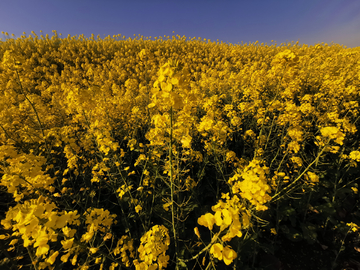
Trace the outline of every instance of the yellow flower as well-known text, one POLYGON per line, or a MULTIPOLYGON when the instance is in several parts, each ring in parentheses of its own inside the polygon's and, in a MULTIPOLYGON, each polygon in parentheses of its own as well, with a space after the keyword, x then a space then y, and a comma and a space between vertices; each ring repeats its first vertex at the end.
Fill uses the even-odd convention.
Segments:
POLYGON ((219 243, 217 243, 213 245, 212 246, 210 250, 210 253, 213 254, 214 257, 220 260, 224 259, 223 258, 222 254, 223 248, 223 246, 219 243))
POLYGON ((171 78, 171 84, 174 85, 178 85, 179 83, 179 79, 175 77, 171 78))
POLYGON ((62 228, 62 230, 65 236, 71 238, 73 237, 76 232, 76 229, 72 229, 66 226, 67 227, 62 228))
POLYGON ((11 245, 15 245, 18 241, 18 239, 14 239, 8 244, 11 245))
POLYGON ((309 177, 311 182, 319 182, 319 177, 315 174, 311 172, 306 173, 308 174, 308 178, 309 177))
POLYGON ((187 135, 188 136, 183 136, 182 140, 181 141, 182 144, 184 148, 191 148, 191 143, 192 137, 187 135))
POLYGON ((167 267, 169 259, 170 259, 170 256, 168 255, 161 254, 160 256, 159 254, 158 261, 159 269, 163 269, 163 268, 165 269, 167 267))
POLYGON ((47 233, 44 231, 40 231, 40 234, 37 236, 36 241, 34 245, 34 247, 42 246, 46 245, 49 239, 47 233))
POLYGON ((220 210, 222 211, 216 211, 214 218, 215 218, 216 224, 217 226, 221 226, 224 225, 224 227, 223 229, 229 226, 232 222, 232 216, 229 210, 225 209, 220 210))
POLYGON ((119 264, 114 262, 110 265, 109 270, 114 270, 118 265, 119 264))
POLYGON ((71 248, 73 244, 74 238, 73 238, 66 240, 62 240, 61 243, 64 249, 66 250, 71 248))
POLYGON ((210 252, 216 258, 220 260, 223 260, 226 265, 230 265, 237 256, 236 252, 230 248, 229 247, 225 247, 225 249, 220 243, 216 243, 218 244, 215 244, 211 247, 210 252))
POLYGON ((36 252, 36 256, 40 256, 48 253, 49 247, 50 249, 49 245, 45 244, 47 245, 42 245, 38 247, 36 252))
POLYGON ((360 152, 358 151, 352 151, 349 156, 350 159, 355 160, 359 162, 360 160, 360 152))
POLYGON ((55 261, 58 255, 59 255, 59 251, 57 251, 53 253, 46 261, 46 262, 51 264, 52 265, 55 261))
POLYGON ((230 151, 226 153, 226 161, 228 162, 230 162, 228 161, 233 162, 236 157, 236 153, 232 151, 230 151))
POLYGON ((78 255, 76 255, 78 254, 74 255, 73 259, 71 259, 72 266, 73 265, 75 265, 77 260, 78 255))
POLYGON ((98 248, 90 248, 90 252, 93 254, 97 252, 98 250, 98 248))
POLYGON ((226 247, 225 247, 222 252, 223 256, 224 263, 227 265, 230 265, 232 262, 237 256, 236 252, 230 248, 226 247))
POLYGON ((69 257, 71 254, 69 251, 67 254, 64 255, 59 259, 63 262, 67 262, 69 257))
POLYGON ((337 127, 325 127, 320 130, 322 135, 322 136, 327 137, 331 139, 336 139, 335 142, 341 145, 343 144, 343 141, 345 137, 345 134, 340 131, 339 130, 337 127))
POLYGON ((139 213, 142 209, 143 208, 139 205, 138 204, 135 208, 136 213, 139 213))
POLYGON ((198 238, 202 238, 200 236, 200 234, 197 226, 196 228, 195 226, 194 231, 198 238))
POLYGON ((203 215, 199 218, 198 219, 198 224, 209 228, 211 231, 213 228, 213 226, 216 221, 213 215, 209 213, 205 213, 207 214, 203 215))
POLYGON ((346 225, 351 227, 351 229, 354 233, 355 232, 360 229, 358 225, 354 223, 350 222, 352 223, 347 223, 346 225))
POLYGON ((6 235, 0 235, 0 240, 5 239, 6 239, 10 236, 8 234, 6 235))
POLYGON ((85 242, 83 241, 89 242, 92 238, 94 235, 94 231, 91 231, 86 233, 82 236, 81 241, 81 242, 85 242))
POLYGON ((172 202, 168 202, 168 203, 163 204, 163 208, 165 211, 169 211, 169 208, 172 204, 172 202))
POLYGON ((139 54, 140 59, 142 60, 143 58, 146 54, 146 50, 144 49, 142 49, 139 54))

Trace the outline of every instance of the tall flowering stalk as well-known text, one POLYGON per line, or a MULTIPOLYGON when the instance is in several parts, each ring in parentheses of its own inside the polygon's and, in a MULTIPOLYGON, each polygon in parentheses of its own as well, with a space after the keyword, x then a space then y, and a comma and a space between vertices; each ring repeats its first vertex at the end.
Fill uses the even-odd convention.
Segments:
MULTIPOLYGON (((162 115, 158 114, 153 117, 153 121, 155 125, 155 129, 152 130, 147 134, 151 144, 160 145, 167 139, 164 137, 158 138, 159 133, 165 135, 160 129, 166 127, 166 121, 169 117, 170 126, 168 130, 169 134, 169 171, 171 195, 171 204, 172 222, 173 228, 172 228, 174 240, 176 257, 178 257, 178 251, 177 238, 175 224, 174 194, 175 182, 173 168, 173 139, 174 110, 178 110, 183 107, 183 100, 180 94, 173 88, 178 87, 185 83, 184 78, 181 73, 178 72, 178 61, 169 61, 160 68, 158 80, 155 81, 153 90, 152 91, 152 103, 147 107, 152 108, 156 106, 160 112, 169 110, 169 116, 165 113, 162 115)), ((189 137, 185 135, 185 139, 182 140, 183 146, 190 147, 189 137)), ((188 134, 185 130, 185 134, 188 134)), ((176 267, 178 268, 178 263, 176 267)))

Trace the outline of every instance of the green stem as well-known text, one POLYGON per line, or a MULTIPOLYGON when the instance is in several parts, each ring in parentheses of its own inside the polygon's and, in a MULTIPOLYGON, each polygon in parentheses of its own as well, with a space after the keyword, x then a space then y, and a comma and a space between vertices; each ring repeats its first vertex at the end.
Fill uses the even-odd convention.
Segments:
POLYGON ((26 247, 31 260, 32 264, 33 265, 35 270, 38 270, 37 265, 37 263, 29 247, 26 247))
MULTIPOLYGON (((170 142, 169 153, 170 173, 171 193, 171 199, 172 205, 171 203, 172 215, 172 222, 174 239, 175 247, 175 252, 176 258, 178 258, 177 249, 178 251, 177 244, 177 239, 175 226, 174 215, 174 196, 173 198, 174 192, 174 185, 172 165, 172 139, 173 133, 172 135, 173 119, 173 115, 172 106, 170 109, 170 142)), ((176 269, 178 269, 178 263, 176 263, 176 269)))
POLYGON ((330 138, 318 155, 314 161, 308 165, 306 169, 290 184, 272 197, 271 201, 274 202, 278 200, 284 196, 282 195, 281 197, 280 194, 285 193, 295 186, 296 184, 301 178, 310 168, 314 163, 318 164, 317 163, 321 155, 324 151, 328 145, 330 140, 330 138))

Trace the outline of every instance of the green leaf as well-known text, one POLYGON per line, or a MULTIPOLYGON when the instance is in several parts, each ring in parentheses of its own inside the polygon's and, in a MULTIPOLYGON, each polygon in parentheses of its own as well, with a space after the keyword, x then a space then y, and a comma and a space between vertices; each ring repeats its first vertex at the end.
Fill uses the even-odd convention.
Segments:
POLYGON ((311 224, 301 224, 301 226, 303 233, 304 239, 310 244, 314 244, 316 242, 317 236, 316 229, 317 229, 315 225, 311 224))
POLYGON ((294 242, 298 242, 302 240, 303 238, 302 234, 297 230, 291 227, 289 229, 289 227, 285 225, 281 225, 280 228, 281 230, 285 235, 288 239, 294 242))

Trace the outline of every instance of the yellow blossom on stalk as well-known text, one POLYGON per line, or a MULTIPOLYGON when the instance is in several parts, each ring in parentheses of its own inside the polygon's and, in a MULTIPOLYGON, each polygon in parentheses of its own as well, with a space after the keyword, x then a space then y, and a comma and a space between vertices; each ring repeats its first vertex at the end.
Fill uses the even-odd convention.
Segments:
POLYGON ((219 243, 217 243, 213 245, 212 246, 210 250, 210 253, 213 254, 214 257, 220 260, 222 260, 222 254, 223 246, 219 243))
POLYGON ((172 202, 168 202, 168 203, 163 204, 163 208, 165 211, 169 211, 169 208, 172 204, 172 202))
POLYGON ((62 229, 62 230, 65 236, 71 238, 73 237, 76 232, 76 229, 72 229, 66 226, 63 228, 62 229))
POLYGON ((342 145, 343 143, 344 137, 345 139, 345 134, 338 130, 340 129, 336 127, 325 127, 320 130, 320 131, 323 137, 325 137, 331 139, 335 139, 334 141, 339 144, 342 145))
POLYGON ((142 209, 143 208, 139 205, 138 204, 135 208, 136 213, 139 213, 142 209))
POLYGON ((70 252, 66 253, 65 255, 61 256, 60 260, 63 262, 67 262, 69 257, 71 254, 70 252))
POLYGON ((109 270, 115 270, 115 269, 118 265, 119 264, 114 262, 110 265, 109 270))
POLYGON ((75 254, 73 258, 71 260, 72 265, 75 265, 77 261, 78 255, 79 254, 75 254))
POLYGON ((107 210, 95 208, 91 209, 92 208, 88 208, 85 215, 86 219, 86 224, 90 224, 87 227, 90 232, 92 227, 94 231, 95 230, 99 230, 103 232, 104 232, 109 229, 113 222, 113 220, 118 216, 115 214, 111 214, 110 216, 110 212, 107 210))
POLYGON ((306 179, 310 182, 311 185, 315 185, 313 184, 319 182, 319 178, 316 174, 311 172, 307 172, 306 176, 305 174, 306 179))
POLYGON ((242 172, 240 169, 234 176, 229 179, 229 184, 232 184, 232 189, 234 194, 238 193, 244 198, 250 201, 254 205, 256 206, 256 210, 261 211, 266 210, 268 207, 264 205, 267 201, 271 200, 271 196, 267 193, 271 192, 271 188, 269 184, 266 176, 269 172, 269 168, 265 166, 261 167, 261 161, 257 160, 254 160, 249 163, 242 172), (243 179, 243 181, 238 181, 239 177, 243 179))
POLYGON ((206 227, 210 229, 208 230, 212 230, 213 228, 214 223, 216 222, 215 218, 212 214, 208 213, 204 214, 206 215, 202 215, 199 219, 198 217, 198 224, 206 227))
POLYGON ((146 54, 146 50, 144 49, 142 49, 139 54, 140 59, 144 59, 143 58, 146 54))
POLYGON ((134 260, 134 264, 136 269, 144 269, 142 268, 148 269, 153 267, 153 265, 156 265, 156 260, 160 270, 161 269, 167 266, 170 257, 167 255, 165 255, 167 249, 170 243, 170 239, 167 228, 162 225, 155 225, 144 235, 141 238, 141 243, 138 249, 139 254, 139 258, 142 262, 137 261, 139 260, 134 260))
POLYGON ((226 153, 226 161, 228 162, 232 162, 234 161, 236 157, 236 153, 234 151, 230 151, 226 153))
POLYGON ((16 54, 12 51, 14 50, 6 50, 4 53, 1 63, 2 66, 6 68, 12 68, 19 69, 21 65, 25 62, 25 58, 20 55, 14 55, 16 54))
MULTIPOLYGON (((229 227, 228 233, 222 237, 222 241, 229 241, 236 236, 241 238, 242 234, 241 229, 249 228, 250 222, 250 217, 244 207, 240 202, 237 196, 230 198, 228 194, 223 194, 222 197, 226 199, 226 203, 221 200, 216 205, 211 208, 215 213, 215 215, 208 213, 198 218, 198 224, 207 227, 212 230, 214 223, 220 227, 220 231, 222 231, 229 227)), ((195 234, 197 229, 195 228, 195 234)))
POLYGON ((299 152, 300 148, 300 146, 298 142, 294 141, 290 142, 288 145, 288 149, 294 152, 295 154, 299 152))
POLYGON ((98 248, 91 248, 89 249, 92 254, 96 253, 98 250, 98 248))
POLYGON ((130 265, 130 261, 129 256, 128 256, 126 251, 129 251, 130 253, 130 257, 133 258, 134 258, 135 254, 133 244, 133 240, 128 237, 129 236, 123 235, 118 241, 116 246, 114 250, 113 251, 114 255, 116 256, 121 253, 122 261, 128 268, 130 265))
POLYGON ((352 223, 348 223, 345 225, 350 226, 351 230, 354 232, 358 231, 359 229, 360 231, 360 227, 356 224, 351 222, 352 223))
POLYGON ((71 248, 73 244, 74 240, 74 238, 70 238, 72 239, 62 240, 61 243, 62 245, 65 250, 67 250, 71 248))
POLYGON ((125 194, 126 192, 131 191, 131 190, 133 187, 132 185, 128 186, 124 185, 126 184, 123 185, 115 191, 117 192, 119 197, 120 197, 121 200, 122 198, 125 194))
POLYGON ((48 263, 52 265, 52 263, 53 265, 56 259, 59 254, 59 251, 55 251, 57 252, 53 252, 51 256, 50 254, 50 257, 45 261, 48 263))
POLYGON ((222 211, 216 211, 215 216, 214 214, 215 221, 217 226, 222 226, 223 224, 225 228, 229 226, 232 222, 232 214, 229 210, 225 209, 220 210, 222 211))
POLYGON ((51 178, 49 175, 45 174, 42 168, 46 162, 46 157, 39 155, 34 155, 31 150, 29 154, 22 153, 21 155, 18 154, 15 146, 11 145, 0 145, 0 161, 4 161, 10 164, 6 168, 0 165, 0 169, 5 172, 0 180, 0 185, 7 187, 7 191, 13 194, 15 201, 20 201, 24 196, 23 192, 17 193, 22 189, 28 190, 26 192, 34 193, 36 189, 43 188, 53 193, 55 187, 51 186, 54 182, 55 178, 51 178))
POLYGON ((303 164, 303 162, 301 158, 299 157, 291 157, 290 159, 295 166, 297 169, 297 167, 301 167, 303 164))
MULTIPOLYGON (((46 255, 50 250, 49 242, 56 242, 58 234, 54 230, 69 224, 74 224, 78 225, 79 220, 76 220, 80 217, 74 212, 69 212, 65 211, 61 212, 57 212, 54 210, 58 207, 53 203, 49 203, 45 197, 41 196, 37 199, 33 199, 29 201, 25 201, 24 204, 19 204, 12 208, 8 211, 5 219, 0 222, 4 227, 9 229, 12 228, 14 232, 22 236, 24 240, 23 246, 27 247, 33 244, 33 247, 36 248, 36 256, 46 255), (39 224, 41 220, 43 225, 39 224)), ((53 257, 49 257, 51 261, 57 255, 53 257)))
POLYGON ((82 242, 86 241, 87 243, 91 240, 94 235, 94 228, 95 230, 94 226, 95 228, 94 224, 91 224, 90 227, 86 233, 82 235, 81 242, 82 242))
POLYGON ((196 227, 195 226, 194 231, 198 238, 201 238, 200 235, 198 227, 196 227))
POLYGON ((360 151, 353 151, 349 154, 349 158, 358 162, 360 162, 360 151))
POLYGON ((48 253, 49 249, 50 248, 48 244, 44 244, 44 245, 39 246, 36 251, 35 255, 37 256, 46 255, 48 253))
POLYGON ((219 243, 217 243, 213 245, 212 246, 210 249, 210 253, 216 258, 220 260, 223 260, 226 265, 230 265, 237 256, 236 252, 230 248, 228 247, 224 247, 219 243))

